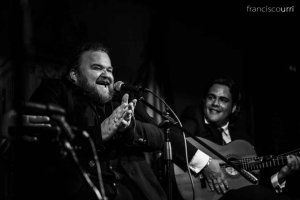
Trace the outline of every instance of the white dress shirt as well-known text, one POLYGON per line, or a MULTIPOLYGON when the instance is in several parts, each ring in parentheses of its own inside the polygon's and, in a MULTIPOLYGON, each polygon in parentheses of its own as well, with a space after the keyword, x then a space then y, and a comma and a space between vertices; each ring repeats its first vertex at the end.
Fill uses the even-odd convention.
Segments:
MULTIPOLYGON (((228 127, 229 126, 229 122, 227 122, 224 126, 220 127, 222 130, 222 137, 225 144, 226 144, 232 141, 231 138, 228 127)), ((205 118, 204 121, 205 119, 205 124, 209 124, 209 123, 205 118)))
MULTIPOLYGON (((209 156, 203 152, 199 150, 198 150, 194 156, 189 164, 189 168, 196 173, 199 173, 207 164, 209 160, 209 156)), ((231 142, 231 139, 228 128, 229 124, 229 122, 223 126, 221 127, 223 131, 222 132, 223 141, 227 144, 227 143, 231 142)), ((205 123, 208 124, 209 124, 207 120, 205 118, 205 123)))

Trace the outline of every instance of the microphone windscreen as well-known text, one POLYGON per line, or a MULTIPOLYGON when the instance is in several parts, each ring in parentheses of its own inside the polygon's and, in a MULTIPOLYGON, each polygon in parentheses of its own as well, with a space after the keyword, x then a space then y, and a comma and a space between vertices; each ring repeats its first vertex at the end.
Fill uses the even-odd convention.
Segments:
POLYGON ((119 81, 118 81, 114 83, 114 90, 120 92, 121 90, 121 88, 124 83, 125 82, 119 81))

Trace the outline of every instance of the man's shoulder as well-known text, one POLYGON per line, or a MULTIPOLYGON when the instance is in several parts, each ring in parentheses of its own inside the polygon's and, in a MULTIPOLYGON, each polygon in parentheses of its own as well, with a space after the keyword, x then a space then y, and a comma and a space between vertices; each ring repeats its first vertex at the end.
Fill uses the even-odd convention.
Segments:
POLYGON ((60 89, 67 88, 68 86, 69 85, 67 80, 56 78, 46 78, 44 79, 43 79, 38 87, 38 88, 42 88, 46 89, 44 88, 60 89))
POLYGON ((192 105, 188 105, 187 108, 186 106, 181 115, 181 117, 195 116, 201 113, 200 110, 201 112, 201 105, 197 104, 190 104, 192 105))
POLYGON ((201 107, 200 106, 199 104, 191 104, 187 106, 186 106, 185 110, 197 110, 201 107))
POLYGON ((33 93, 30 99, 32 101, 39 101, 46 102, 50 99, 62 95, 60 94, 66 93, 66 84, 62 79, 46 78, 47 79, 43 79, 40 84, 33 93))
POLYGON ((41 85, 60 85, 64 84, 64 80, 63 79, 55 78, 44 78, 43 80, 42 78, 41 85))

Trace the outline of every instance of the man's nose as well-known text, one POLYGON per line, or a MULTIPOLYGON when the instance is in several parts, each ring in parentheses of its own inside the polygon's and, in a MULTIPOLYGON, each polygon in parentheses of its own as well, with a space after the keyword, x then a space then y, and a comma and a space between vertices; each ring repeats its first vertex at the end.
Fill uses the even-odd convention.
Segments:
POLYGON ((218 100, 217 98, 213 100, 212 104, 215 106, 219 106, 219 98, 218 100))
POLYGON ((111 76, 109 72, 105 69, 103 69, 100 75, 101 77, 110 78, 111 76))
POLYGON ((101 74, 106 74, 104 75, 108 74, 108 72, 106 68, 103 68, 101 74))
POLYGON ((103 79, 101 80, 106 79, 109 81, 111 82, 109 83, 113 82, 114 78, 113 75, 106 70, 103 70, 101 74, 99 75, 98 79, 103 79))

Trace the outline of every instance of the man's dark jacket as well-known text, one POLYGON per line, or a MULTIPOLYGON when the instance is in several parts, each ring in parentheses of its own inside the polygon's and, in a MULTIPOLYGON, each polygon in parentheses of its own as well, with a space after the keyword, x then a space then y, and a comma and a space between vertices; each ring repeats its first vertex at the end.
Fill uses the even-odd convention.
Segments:
MULTIPOLYGON (((278 171, 280 169, 275 169, 268 171, 264 170, 260 177, 260 185, 253 185, 243 188, 229 192, 223 196, 222 200, 233 199, 258 199, 256 200, 265 199, 277 199, 279 200, 288 198, 284 194, 293 194, 290 197, 294 196, 300 190, 295 190, 296 184, 292 185, 288 183, 293 183, 292 180, 288 180, 286 190, 283 194, 277 195, 271 184, 270 179, 271 175, 278 171)), ((189 130, 192 135, 204 138, 209 140, 219 145, 223 145, 222 135, 218 129, 218 128, 205 123, 203 111, 203 105, 201 104, 199 105, 192 105, 187 107, 183 112, 181 116, 182 123, 185 128, 189 130)), ((229 129, 232 141, 240 139, 248 141, 252 146, 254 143, 253 139, 248 135, 245 126, 242 122, 237 120, 229 125, 228 129, 229 129)), ((246 152, 236 152, 239 156, 246 152)), ((294 175, 288 178, 293 179, 294 175)))
MULTIPOLYGON (((52 103, 66 109, 66 119, 69 124, 80 130, 86 130, 90 135, 96 146, 99 158, 101 162, 101 169, 107 196, 113 196, 115 192, 113 185, 115 183, 121 183, 132 190, 138 190, 138 193, 146 199, 152 200, 161 199, 166 199, 166 195, 160 184, 154 174, 150 166, 146 161, 143 153, 149 151, 162 150, 164 143, 164 132, 154 124, 152 119, 146 113, 140 104, 138 103, 135 110, 135 123, 132 123, 129 130, 122 133, 118 133, 108 141, 104 142, 102 141, 100 125, 103 120, 108 117, 117 106, 120 105, 120 98, 103 105, 95 103, 86 92, 69 81, 65 79, 59 80, 50 79, 42 82, 29 101, 46 104, 52 103)), ((84 191, 86 186, 85 182, 80 178, 74 177, 68 168, 60 174, 71 179, 73 183, 66 182, 66 177, 57 187, 60 192, 63 192, 67 198, 71 196, 72 199, 81 199, 86 199, 87 195, 84 191), (59 189, 60 185, 64 185, 64 190, 59 189)), ((179 134, 173 134, 170 139, 179 148, 173 148, 174 159, 184 165, 184 152, 182 138, 179 134)), ((95 171, 95 165, 92 161, 90 154, 85 152, 88 148, 81 144, 78 155, 86 159, 83 164, 86 170, 90 173, 92 178, 95 171)), ((189 161, 197 149, 189 145, 188 149, 189 161)), ((62 165, 62 168, 71 167, 68 165, 62 165)), ((79 139, 75 138, 74 143, 79 139)))

